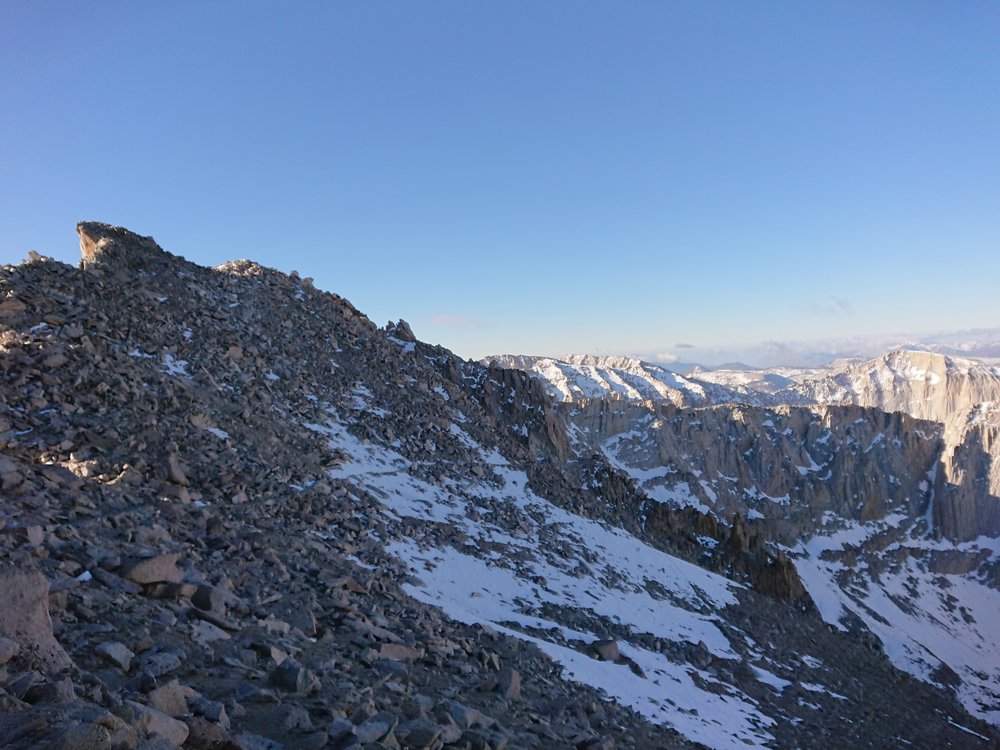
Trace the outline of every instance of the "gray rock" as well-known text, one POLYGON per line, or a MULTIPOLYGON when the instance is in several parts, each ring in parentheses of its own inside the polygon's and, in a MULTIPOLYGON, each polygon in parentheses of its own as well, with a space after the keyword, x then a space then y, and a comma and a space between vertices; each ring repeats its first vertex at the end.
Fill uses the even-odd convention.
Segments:
POLYGON ((488 727, 496 723, 492 718, 486 716, 477 709, 452 701, 447 701, 442 705, 445 712, 463 731, 475 727, 488 727))
POLYGON ((413 661, 422 657, 424 653, 424 649, 396 643, 382 643, 379 652, 379 658, 390 659, 397 661, 413 661))
POLYGON ((174 652, 164 651, 159 652, 149 653, 142 654, 139 659, 139 668, 153 677, 156 678, 177 670, 181 666, 183 662, 180 656, 174 652))
POLYGON ((620 650, 618 644, 615 640, 600 640, 592 643, 590 647, 599 659, 618 663, 621 659, 620 650))
POLYGON ((355 728, 355 733, 359 741, 363 744, 380 740, 390 733, 398 725, 398 717, 393 713, 386 711, 381 711, 367 719, 355 728))
POLYGON ((53 636, 52 623, 49 612, 49 585, 47 580, 40 572, 23 573, 12 568, 0 569, 0 635, 19 644, 22 650, 30 651, 40 664, 48 669, 59 671, 70 668, 73 664, 71 658, 53 636))
POLYGON ((98 645, 95 649, 95 653, 103 657, 109 662, 117 665, 124 672, 128 672, 135 654, 123 644, 119 642, 105 642, 98 645))
POLYGON ((128 700, 126 704, 133 712, 134 718, 131 724, 139 731, 152 738, 165 740, 179 746, 184 744, 189 734, 189 730, 186 724, 154 708, 128 700))
POLYGON ((6 637, 0 636, 0 666, 1 666, 9 662, 20 650, 20 645, 15 641, 6 637))
POLYGON ((201 696, 197 696, 188 701, 189 706, 191 711, 206 718, 210 721, 219 725, 226 730, 230 730, 231 722, 224 703, 210 700, 201 696))
POLYGON ((73 701, 61 704, 48 704, 0 715, 0 746, 6 750, 116 750, 121 747, 134 747, 136 743, 136 732, 119 718, 99 707, 82 701, 73 701))
POLYGON ((313 691, 318 685, 318 680, 314 674, 293 659, 288 658, 269 673, 269 682, 282 690, 302 695, 306 695, 313 691))
POLYGON ((396 728, 394 733, 397 739, 405 750, 430 750, 441 736, 444 731, 444 727, 430 720, 417 718, 403 723, 396 728))
POLYGON ((354 735, 355 729, 355 725, 350 721, 346 719, 337 719, 329 724, 327 728, 327 732, 331 740, 336 743, 349 736, 354 735))
POLYGON ((248 731, 243 731, 233 736, 233 741, 240 750, 283 750, 283 745, 276 741, 261 736, 248 731))
POLYGON ((183 574, 176 564, 181 554, 177 553, 169 553, 130 562, 123 569, 123 577, 137 584, 149 584, 163 582, 179 583, 183 578, 183 574))
POLYGON ((516 699, 520 697, 521 691, 521 674, 517 670, 507 667, 502 670, 498 679, 498 690, 506 699, 516 699))
POLYGON ((167 715, 176 718, 188 713, 188 698, 197 695, 195 691, 182 685, 175 679, 149 692, 147 698, 149 705, 167 715))
POLYGON ((72 701, 77 697, 72 680, 68 677, 61 680, 32 686, 25 694, 26 701, 33 704, 42 703, 64 703, 72 701))

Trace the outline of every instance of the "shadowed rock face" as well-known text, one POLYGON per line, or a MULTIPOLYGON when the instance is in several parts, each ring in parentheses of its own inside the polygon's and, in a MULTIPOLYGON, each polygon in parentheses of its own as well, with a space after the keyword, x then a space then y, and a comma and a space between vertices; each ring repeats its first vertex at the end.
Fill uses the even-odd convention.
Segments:
POLYGON ((635 469, 638 475, 653 475, 642 484, 655 499, 661 490, 677 489, 724 517, 750 514, 761 519, 756 526, 767 530, 767 535, 789 544, 818 527, 825 512, 864 522, 881 519, 893 511, 917 516, 926 512, 932 491, 928 479, 941 451, 941 427, 899 413, 889 414, 876 409, 856 406, 775 407, 767 408, 728 404, 689 410, 659 403, 636 404, 623 401, 600 400, 562 407, 564 412, 591 448, 609 450, 618 461, 635 469))
POLYGON ((19 645, 21 654, 43 669, 59 672, 71 668, 74 662, 54 638, 48 604, 49 584, 45 576, 37 572, 24 572, 6 566, 0 569, 0 635, 10 639, 19 645))

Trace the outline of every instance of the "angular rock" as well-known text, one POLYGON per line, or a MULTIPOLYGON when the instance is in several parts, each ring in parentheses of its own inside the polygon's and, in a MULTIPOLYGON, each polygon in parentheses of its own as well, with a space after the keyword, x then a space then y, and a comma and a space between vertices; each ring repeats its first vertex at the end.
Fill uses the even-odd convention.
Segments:
POLYGON ((135 654, 123 644, 116 642, 104 642, 95 647, 95 653, 103 657, 109 662, 117 665, 124 672, 128 672, 135 654))
POLYGON ((168 716, 176 718, 188 713, 188 698, 196 696, 196 691, 180 684, 178 680, 174 679, 148 693, 147 698, 149 705, 168 716))
POLYGON ((74 663, 53 636, 48 597, 49 587, 47 579, 40 573, 24 573, 11 568, 0 570, 0 636, 13 640, 20 646, 22 656, 27 656, 48 669, 58 671, 70 668, 74 663))
POLYGON ((498 691, 506 698, 510 700, 519 698, 521 693, 521 674, 517 670, 507 667, 502 670, 498 679, 498 691))
POLYGON ((187 487, 190 483, 187 477, 180 458, 176 453, 171 453, 168 459, 168 464, 167 471, 169 480, 174 483, 180 486, 187 487))
POLYGON ((0 666, 4 665, 12 659, 20 650, 20 645, 15 641, 6 637, 0 636, 0 666))
POLYGON ((346 719, 337 719, 329 724, 327 728, 328 735, 331 741, 338 743, 353 735, 355 731, 355 725, 350 721, 346 719))
POLYGON ((493 719, 485 715, 477 709, 452 701, 447 701, 442 705, 446 716, 451 718, 457 726, 463 730, 467 730, 476 727, 490 727, 496 723, 493 719))
POLYGON ((133 725, 139 731, 152 738, 165 740, 179 746, 184 744, 189 734, 189 729, 185 723, 169 716, 154 708, 128 700, 127 704, 134 714, 133 725))
POLYGON ((422 657, 424 653, 423 649, 395 643, 383 643, 380 648, 378 656, 384 659, 389 659, 401 662, 406 661, 413 661, 422 657))
POLYGON ((142 584, 150 584, 162 582, 179 583, 183 578, 183 572, 175 565, 180 557, 179 553, 168 553, 149 558, 132 561, 123 568, 123 577, 135 583, 142 584))
POLYGON ((201 716, 188 716, 183 719, 189 730, 189 735, 184 745, 184 749, 199 750, 238 750, 239 746, 232 739, 227 729, 201 716))
POLYGON ((122 720, 100 707, 81 701, 73 701, 68 703, 42 705, 0 716, 0 746, 6 750, 119 750, 123 747, 136 747, 136 732, 122 720))
POLYGON ((231 727, 231 722, 224 704, 220 702, 210 700, 201 696, 191 698, 188 704, 192 712, 203 717, 228 731, 231 727))
POLYGON ((175 653, 163 651, 159 652, 145 653, 140 656, 139 663, 139 669, 155 678, 157 678, 176 670, 182 665, 182 658, 175 653))
POLYGON ((318 680, 314 674, 293 659, 289 658, 284 660, 281 664, 271 671, 269 677, 270 683, 286 691, 302 695, 306 695, 313 691, 318 685, 318 680))
POLYGON ((54 682, 48 682, 33 686, 25 693, 25 700, 29 703, 33 704, 44 703, 66 703, 75 700, 77 696, 71 679, 68 677, 54 682))
POLYGON ((394 732, 397 739, 405 750, 429 750, 434 747, 444 731, 444 727, 433 721, 417 718, 399 725, 394 732))
POLYGON ((621 661, 621 655, 618 643, 614 640, 600 640, 592 643, 590 647, 593 653, 600 659, 604 661, 618 662, 621 661))
POLYGON ((355 728, 355 734, 360 742, 363 744, 380 740, 393 731, 398 723, 398 718, 394 713, 386 711, 381 711, 367 719, 355 728))

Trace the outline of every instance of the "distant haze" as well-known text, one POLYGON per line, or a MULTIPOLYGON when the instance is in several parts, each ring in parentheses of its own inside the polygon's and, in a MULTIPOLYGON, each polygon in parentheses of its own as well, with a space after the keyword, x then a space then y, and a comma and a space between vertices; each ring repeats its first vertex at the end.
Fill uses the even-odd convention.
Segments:
POLYGON ((936 352, 954 356, 993 359, 1000 358, 1000 328, 952 331, 948 333, 861 337, 812 341, 767 341, 754 345, 711 348, 701 348, 692 346, 676 347, 677 352, 633 352, 628 355, 648 361, 662 363, 673 369, 684 370, 686 365, 694 364, 712 367, 738 363, 752 367, 762 368, 786 366, 795 367, 807 367, 822 366, 839 359, 871 358, 893 350, 908 349, 936 352))

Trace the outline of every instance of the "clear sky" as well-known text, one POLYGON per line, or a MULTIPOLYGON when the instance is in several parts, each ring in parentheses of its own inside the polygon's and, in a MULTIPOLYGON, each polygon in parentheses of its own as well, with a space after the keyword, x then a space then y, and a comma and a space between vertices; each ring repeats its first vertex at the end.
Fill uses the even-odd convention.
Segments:
POLYGON ((663 2, 516 1, 186 2, 4 0, 0 5, 0 262, 18 262, 30 248, 74 264, 79 256, 74 226, 80 218, 112 222, 155 237, 165 249, 209 266, 242 256, 314 277, 317 286, 346 296, 378 323, 405 317, 419 337, 470 358, 492 353, 635 353, 697 359, 698 350, 732 344, 1000 326, 1000 2, 857 1, 663 2))

